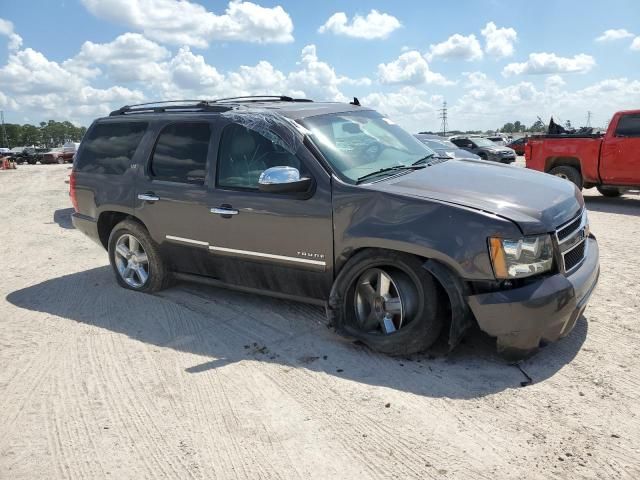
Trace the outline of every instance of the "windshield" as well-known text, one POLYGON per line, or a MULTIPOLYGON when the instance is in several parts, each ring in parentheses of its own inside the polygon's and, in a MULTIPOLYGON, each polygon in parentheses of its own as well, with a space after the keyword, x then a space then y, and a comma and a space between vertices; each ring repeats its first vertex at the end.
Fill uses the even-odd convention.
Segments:
POLYGON ((484 138, 474 138, 470 140, 478 146, 483 147, 491 147, 495 146, 494 142, 488 139, 484 138))
POLYGON ((310 117, 303 120, 303 125, 311 131, 311 136, 323 155, 341 175, 354 182, 372 172, 395 167, 410 167, 419 160, 429 156, 433 156, 435 152, 390 120, 373 111, 354 111, 310 117))

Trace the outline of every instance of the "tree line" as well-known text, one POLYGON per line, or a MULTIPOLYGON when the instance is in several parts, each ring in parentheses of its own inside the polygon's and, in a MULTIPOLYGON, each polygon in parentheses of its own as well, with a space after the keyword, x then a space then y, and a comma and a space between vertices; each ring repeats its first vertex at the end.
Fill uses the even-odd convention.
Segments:
POLYGON ((40 122, 38 126, 30 124, 15 124, 7 123, 0 127, 0 146, 10 148, 22 146, 31 146, 51 148, 60 146, 69 141, 75 142, 79 142, 86 132, 87 128, 83 126, 77 127, 68 121, 59 122, 50 119, 48 122, 40 122))
POLYGON ((505 123, 503 127, 500 130, 500 132, 505 133, 516 133, 533 132, 531 133, 540 132, 547 132, 547 126, 540 120, 536 120, 532 125, 528 127, 524 124, 519 121, 505 123))

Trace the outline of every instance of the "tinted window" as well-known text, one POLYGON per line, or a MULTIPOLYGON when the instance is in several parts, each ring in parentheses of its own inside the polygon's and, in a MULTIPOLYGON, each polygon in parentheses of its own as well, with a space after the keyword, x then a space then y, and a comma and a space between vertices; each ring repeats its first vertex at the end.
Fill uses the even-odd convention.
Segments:
POLYGON ((620 120, 616 129, 616 135, 627 136, 640 136, 640 114, 634 114, 632 115, 626 115, 622 116, 620 120))
POLYGON ((217 185, 230 188, 257 189, 260 174, 268 168, 278 166, 290 166, 298 169, 302 175, 306 173, 297 157, 257 132, 236 124, 229 124, 223 131, 219 152, 217 174, 217 185))
POLYGON ((129 166, 132 158, 147 128, 147 122, 125 122, 119 123, 109 122, 95 124, 83 141, 82 152, 77 160, 76 169, 83 172, 109 174, 122 174, 129 166))
POLYGON ((206 173, 206 164, 210 135, 210 128, 208 123, 177 123, 165 127, 161 132, 158 138, 151 163, 151 175, 157 179, 183 183, 204 184, 206 173))

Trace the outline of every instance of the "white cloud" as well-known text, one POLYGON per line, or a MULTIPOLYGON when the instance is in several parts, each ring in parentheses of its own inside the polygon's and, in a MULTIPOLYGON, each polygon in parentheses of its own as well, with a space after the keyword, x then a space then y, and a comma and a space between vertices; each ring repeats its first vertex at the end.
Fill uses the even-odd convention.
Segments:
POLYGON ((630 38, 634 36, 633 34, 625 29, 608 29, 595 39, 596 42, 608 42, 623 39, 630 38))
POLYGON ((100 69, 94 66, 98 65, 105 65, 110 76, 115 82, 124 82, 152 80, 163 75, 162 67, 158 62, 170 57, 170 51, 136 33, 125 33, 109 43, 98 44, 88 41, 83 44, 79 53, 73 58, 63 63, 64 68, 84 77, 91 77, 101 74, 100 69))
POLYGON ((8 39, 8 46, 9 50, 18 50, 22 45, 23 41, 21 36, 15 33, 13 24, 10 21, 0 18, 0 36, 6 36, 8 39))
POLYGON ((114 105, 139 102, 145 98, 141 91, 118 86, 112 86, 108 88, 96 88, 87 84, 87 79, 69 71, 58 63, 48 59, 40 52, 28 48, 10 54, 6 65, 0 68, 0 101, 5 108, 20 112, 39 119, 65 119, 87 123, 90 118, 108 113, 114 105))
POLYGON ((415 85, 427 83, 428 84, 450 85, 454 82, 449 81, 441 74, 433 72, 430 69, 427 60, 417 51, 414 50, 403 53, 395 60, 389 63, 378 65, 378 76, 382 84, 400 84, 415 85))
POLYGON ((374 9, 364 17, 360 15, 356 14, 350 24, 346 13, 342 12, 334 13, 318 30, 319 33, 331 32, 335 34, 358 38, 369 39, 387 38, 393 31, 401 27, 400 21, 395 17, 385 13, 381 13, 374 9))
POLYGON ((500 58, 511 56, 515 52, 514 44, 517 40, 517 33, 515 29, 511 28, 498 28, 494 22, 488 22, 485 27, 481 30, 481 34, 485 37, 485 52, 490 55, 500 58))
POLYGON ((483 52, 480 44, 475 35, 464 36, 460 34, 454 34, 445 41, 438 44, 430 45, 430 51, 426 58, 430 61, 435 58, 452 59, 460 59, 468 61, 479 60, 483 58, 483 52))
POLYGON ((288 13, 280 6, 266 8, 251 2, 235 0, 230 1, 224 14, 218 15, 206 10, 202 5, 185 0, 81 0, 87 9, 96 16, 128 27, 144 33, 146 37, 164 43, 183 45, 205 48, 212 40, 229 41, 242 41, 260 43, 284 43, 293 41, 293 23, 288 13))
POLYGON ((637 36, 633 41, 630 47, 632 51, 633 50, 636 51, 640 51, 640 36, 637 36))
POLYGON ((592 56, 584 54, 578 54, 573 57, 560 57, 553 53, 546 53, 531 53, 527 61, 520 63, 512 63, 506 66, 503 70, 503 75, 507 76, 525 74, 544 74, 567 73, 585 73, 590 71, 596 64, 595 60, 592 56))
POLYGON ((427 130, 433 130, 438 128, 438 110, 441 106, 443 97, 435 95, 430 95, 423 90, 410 86, 406 86, 395 92, 385 93, 380 92, 372 93, 360 98, 360 102, 364 105, 375 109, 381 113, 388 116, 410 132, 414 133, 427 130))

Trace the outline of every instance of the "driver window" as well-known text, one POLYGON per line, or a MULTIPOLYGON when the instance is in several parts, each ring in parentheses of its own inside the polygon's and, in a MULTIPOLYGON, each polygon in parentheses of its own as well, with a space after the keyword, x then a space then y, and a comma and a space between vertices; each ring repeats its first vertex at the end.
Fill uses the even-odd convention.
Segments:
POLYGON ((261 174, 266 169, 277 166, 288 166, 296 168, 303 174, 301 163, 297 157, 257 132, 237 124, 229 124, 223 131, 218 155, 217 186, 235 189, 245 189, 258 190, 258 181, 261 174))

